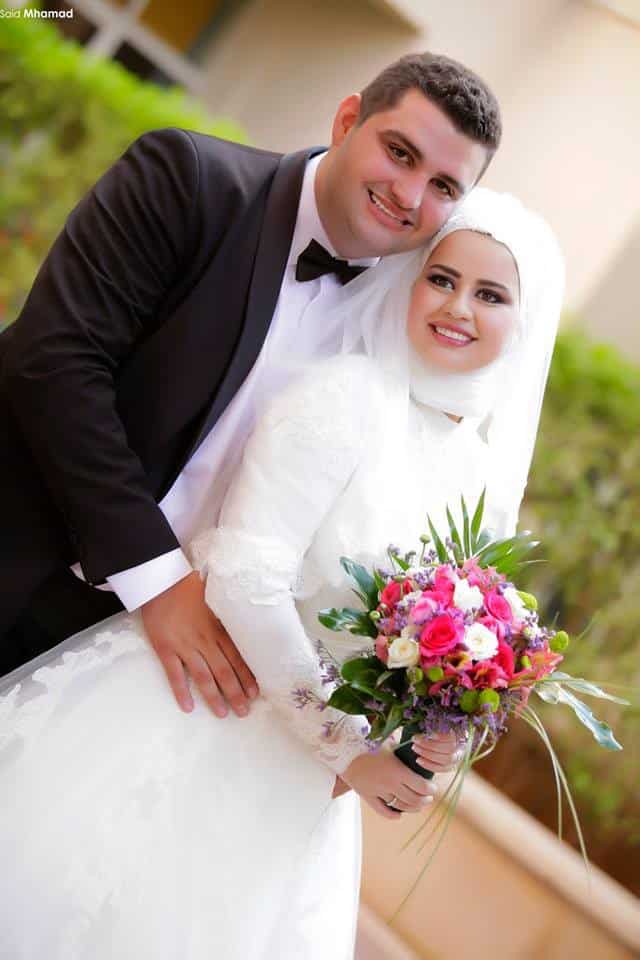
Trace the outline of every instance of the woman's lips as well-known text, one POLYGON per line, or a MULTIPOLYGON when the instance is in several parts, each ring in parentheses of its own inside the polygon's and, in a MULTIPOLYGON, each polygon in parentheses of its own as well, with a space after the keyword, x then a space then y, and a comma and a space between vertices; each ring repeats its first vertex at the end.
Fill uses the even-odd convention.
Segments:
POLYGON ((429 324, 433 337, 440 343, 452 347, 463 347, 473 342, 476 338, 456 329, 442 325, 429 324))

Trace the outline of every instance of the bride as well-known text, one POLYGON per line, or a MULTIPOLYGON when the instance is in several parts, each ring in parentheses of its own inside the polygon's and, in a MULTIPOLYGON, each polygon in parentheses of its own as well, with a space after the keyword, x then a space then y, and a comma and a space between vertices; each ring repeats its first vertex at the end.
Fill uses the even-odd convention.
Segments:
POLYGON ((532 452, 562 293, 562 263, 547 227, 511 197, 476 188, 425 251, 392 257, 337 292, 330 316, 317 317, 317 330, 341 317, 345 327, 343 355, 292 373, 292 380, 259 421, 222 507, 218 525, 193 544, 193 557, 207 579, 206 597, 257 677, 262 694, 247 719, 215 723, 201 700, 191 715, 176 710, 160 664, 147 643, 139 615, 120 614, 70 639, 5 679, 0 688, 0 837, 4 859, 0 882, 0 955, 15 960, 132 960, 136 958, 206 960, 346 960, 353 956, 360 864, 359 797, 390 818, 389 803, 411 812, 424 808, 432 788, 387 750, 368 749, 366 720, 309 704, 309 691, 327 700, 337 662, 360 650, 364 640, 331 633, 317 623, 317 610, 350 602, 338 557, 382 563, 388 543, 415 546, 429 512, 437 526, 462 493, 471 502, 487 484, 487 520, 501 536, 514 528, 532 452), (336 774, 353 790, 332 800, 336 774))

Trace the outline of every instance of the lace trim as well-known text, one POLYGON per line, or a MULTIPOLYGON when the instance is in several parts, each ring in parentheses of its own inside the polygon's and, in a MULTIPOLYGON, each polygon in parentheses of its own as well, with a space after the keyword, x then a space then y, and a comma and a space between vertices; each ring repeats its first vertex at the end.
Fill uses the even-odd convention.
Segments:
POLYGON ((125 654, 142 649, 147 645, 144 636, 133 617, 128 617, 122 620, 122 627, 119 631, 108 630, 97 632, 88 647, 68 650, 51 663, 36 669, 27 681, 19 682, 7 692, 0 696, 0 750, 17 737, 28 738, 37 734, 47 722, 71 685, 79 675, 87 673, 98 665, 105 666, 125 654))
POLYGON ((253 535, 244 531, 222 526, 206 535, 206 559, 203 565, 203 574, 209 574, 215 579, 233 580, 244 599, 252 604, 272 606, 281 602, 295 589, 299 565, 299 559, 295 551, 279 538, 253 535))

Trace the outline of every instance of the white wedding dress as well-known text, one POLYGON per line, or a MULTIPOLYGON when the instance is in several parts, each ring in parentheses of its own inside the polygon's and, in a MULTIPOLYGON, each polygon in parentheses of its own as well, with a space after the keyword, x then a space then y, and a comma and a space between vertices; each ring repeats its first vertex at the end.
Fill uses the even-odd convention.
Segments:
POLYGON ((118 615, 78 635, 6 678, 0 686, 0 957, 15 960, 134 960, 347 960, 353 955, 360 869, 359 798, 352 792, 332 801, 334 778, 366 747, 366 720, 319 709, 313 698, 327 698, 327 657, 316 649, 318 639, 338 662, 366 646, 366 639, 332 633, 317 623, 319 608, 355 604, 338 558, 345 554, 363 562, 382 559, 391 540, 406 549, 416 545, 428 512, 442 524, 446 502, 458 503, 461 492, 474 501, 486 480, 486 448, 470 420, 457 424, 438 411, 410 404, 411 470, 396 471, 393 436, 375 438, 376 412, 385 401, 384 381, 372 362, 362 357, 340 357, 313 368, 275 399, 250 438, 240 470, 224 502, 220 524, 193 544, 193 559, 208 573, 207 598, 254 671, 262 690, 247 719, 216 719, 196 695, 196 710, 188 716, 177 709, 160 665, 147 644, 139 615, 118 615), (368 455, 374 440, 388 447, 388 468, 375 470, 368 455))

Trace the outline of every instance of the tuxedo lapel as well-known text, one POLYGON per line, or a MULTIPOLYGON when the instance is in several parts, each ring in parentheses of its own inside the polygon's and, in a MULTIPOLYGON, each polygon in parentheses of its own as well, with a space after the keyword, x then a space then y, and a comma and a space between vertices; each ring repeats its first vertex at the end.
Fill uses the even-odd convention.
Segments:
POLYGON ((289 253, 297 216, 299 201, 307 159, 324 148, 315 148, 285 155, 281 158, 272 183, 266 204, 248 295, 244 324, 228 371, 185 459, 189 459, 200 445, 242 384, 252 367, 262 347, 274 313, 289 253))

